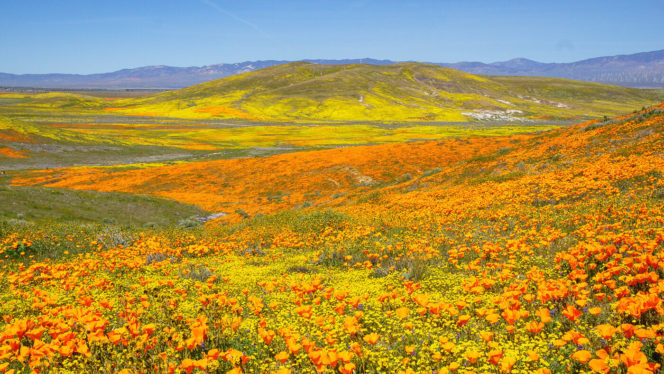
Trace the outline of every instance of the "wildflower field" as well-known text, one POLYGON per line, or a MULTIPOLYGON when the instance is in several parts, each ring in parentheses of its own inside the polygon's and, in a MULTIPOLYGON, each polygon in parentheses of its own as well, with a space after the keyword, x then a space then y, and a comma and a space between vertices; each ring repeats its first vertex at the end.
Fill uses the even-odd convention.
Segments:
POLYGON ((474 136, 296 152, 252 158, 114 167, 71 167, 10 173, 10 188, 30 186, 158 196, 224 215, 201 225, 193 218, 179 224, 149 227, 8 220, 0 224, 0 372, 189 373, 591 373, 661 373, 664 355, 664 103, 625 115, 532 133, 488 137, 474 136))

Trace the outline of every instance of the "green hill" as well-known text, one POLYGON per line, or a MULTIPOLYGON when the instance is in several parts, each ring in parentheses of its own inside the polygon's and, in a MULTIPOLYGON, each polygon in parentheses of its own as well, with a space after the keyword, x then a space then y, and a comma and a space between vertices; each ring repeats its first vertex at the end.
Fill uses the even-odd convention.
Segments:
POLYGON ((418 121, 460 122, 483 120, 512 121, 528 119, 567 120, 588 118, 617 114, 664 100, 664 91, 635 89, 553 78, 480 76, 434 65, 418 63, 404 63, 382 66, 360 64, 342 65, 320 65, 303 62, 297 62, 237 75, 147 97, 115 102, 116 107, 106 109, 117 113, 192 118, 222 118, 255 121, 321 122, 362 121, 391 122, 418 121))

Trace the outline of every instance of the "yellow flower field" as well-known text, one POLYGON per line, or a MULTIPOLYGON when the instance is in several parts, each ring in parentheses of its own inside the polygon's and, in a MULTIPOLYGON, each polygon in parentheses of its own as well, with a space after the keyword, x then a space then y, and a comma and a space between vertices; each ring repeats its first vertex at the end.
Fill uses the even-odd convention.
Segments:
POLYGON ((0 308, 0 372, 203 373, 556 373, 579 372, 618 373, 661 373, 664 356, 664 112, 663 104, 630 115, 559 128, 536 134, 465 138, 310 151, 250 159, 197 162, 131 169, 73 168, 41 170, 14 177, 13 186, 34 185, 158 195, 229 214, 198 228, 104 230, 97 227, 59 224, 0 226, 2 265, 0 308))

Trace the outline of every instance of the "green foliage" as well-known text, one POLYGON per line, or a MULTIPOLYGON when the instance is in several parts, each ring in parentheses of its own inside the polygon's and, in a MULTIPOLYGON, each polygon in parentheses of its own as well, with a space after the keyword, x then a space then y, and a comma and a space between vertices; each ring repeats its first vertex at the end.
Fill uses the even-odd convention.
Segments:
POLYGON ((357 203, 359 204, 366 203, 374 203, 380 201, 381 195, 382 195, 380 191, 374 191, 369 193, 363 194, 357 199, 357 203))
POLYGON ((200 282, 205 282, 214 275, 213 271, 206 267, 200 264, 187 264, 186 266, 180 269, 180 277, 200 282))
POLYGON ((413 176, 409 173, 404 173, 406 174, 402 174, 397 180, 397 183, 404 183, 409 181, 413 179, 413 176))
POLYGON ((0 179, 0 219, 20 219, 37 222, 47 222, 53 220, 64 222, 97 222, 128 226, 142 227, 149 223, 156 225, 168 226, 176 223, 184 217, 203 214, 205 212, 197 207, 165 199, 153 197, 123 193, 69 190, 65 189, 40 187, 18 187, 3 185, 0 179))
POLYGON ((302 233, 319 233, 328 227, 336 229, 342 229, 343 227, 351 222, 351 218, 346 215, 331 209, 327 209, 320 211, 316 211, 309 214, 305 214, 299 215, 293 223, 293 230, 302 233))
POLYGON ((202 222, 196 217, 192 216, 178 221, 178 227, 186 229, 194 229, 199 228, 202 226, 202 222))
POLYGON ((240 215, 241 216, 245 219, 247 219, 251 217, 245 210, 241 209, 237 209, 236 208, 235 213, 240 215))
POLYGON ((424 171, 422 175, 423 177, 427 177, 441 172, 443 170, 439 167, 438 167, 424 171))

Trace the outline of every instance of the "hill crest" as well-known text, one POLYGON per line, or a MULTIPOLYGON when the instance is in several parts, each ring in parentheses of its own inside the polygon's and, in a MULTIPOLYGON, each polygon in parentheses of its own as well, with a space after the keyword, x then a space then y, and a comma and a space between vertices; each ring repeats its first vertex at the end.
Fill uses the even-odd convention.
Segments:
POLYGON ((511 121, 538 120, 544 118, 567 121, 617 113, 664 100, 664 92, 640 90, 553 78, 501 77, 480 76, 433 64, 407 62, 380 66, 364 64, 324 65, 305 62, 294 62, 245 73, 151 96, 119 102, 113 111, 135 115, 152 115, 183 118, 213 118, 255 121, 294 122, 347 122, 358 121, 403 122, 429 121, 440 122, 464 122, 478 120, 511 121))

